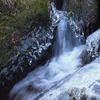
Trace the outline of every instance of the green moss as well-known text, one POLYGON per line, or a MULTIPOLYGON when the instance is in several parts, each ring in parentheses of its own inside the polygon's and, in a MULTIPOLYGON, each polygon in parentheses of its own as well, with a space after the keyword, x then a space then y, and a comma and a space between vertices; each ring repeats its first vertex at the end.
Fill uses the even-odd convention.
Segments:
POLYGON ((97 9, 98 9, 98 5, 97 0, 94 0, 94 8, 97 9))
POLYGON ((29 24, 30 26, 30 23, 35 19, 33 18, 39 14, 42 14, 46 16, 47 16, 48 11, 47 6, 47 0, 42 0, 44 1, 40 0, 16 0, 16 2, 14 6, 14 7, 9 8, 6 4, 5 6, 1 1, 0 4, 0 69, 6 65, 7 65, 7 64, 9 57, 10 57, 16 54, 16 50, 14 48, 15 45, 18 44, 20 37, 24 36, 25 34, 26 29, 29 24))
POLYGON ((75 12, 71 11, 69 12, 68 13, 69 18, 70 17, 74 17, 74 13, 75 12))

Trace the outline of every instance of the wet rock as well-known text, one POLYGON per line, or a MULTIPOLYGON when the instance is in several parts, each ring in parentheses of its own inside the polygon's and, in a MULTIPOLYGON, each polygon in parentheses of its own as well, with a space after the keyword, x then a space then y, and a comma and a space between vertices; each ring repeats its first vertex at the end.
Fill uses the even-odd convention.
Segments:
POLYGON ((80 59, 81 57, 82 65, 83 66, 89 63, 96 58, 98 58, 100 55, 100 29, 98 29, 98 30, 94 32, 90 35, 87 37, 86 42, 86 48, 79 57, 80 59))
POLYGON ((83 51, 79 57, 81 59, 82 65, 78 67, 83 67, 85 65, 90 63, 90 62, 94 59, 90 57, 92 56, 89 56, 86 50, 87 49, 83 50, 83 51))
POLYGON ((93 33, 89 36, 87 37, 86 42, 86 49, 90 57, 91 56, 93 58, 99 57, 100 55, 100 29, 99 29, 93 33))
POLYGON ((60 17, 59 12, 56 8, 54 3, 52 2, 51 4, 50 17, 52 21, 51 20, 52 24, 51 22, 52 26, 51 24, 52 27, 56 27, 60 21, 60 17))
MULTIPOLYGON (((66 0, 66 5, 67 3, 66 9, 70 16, 72 16, 76 19, 75 20, 81 21, 79 20, 83 20, 85 25, 88 27, 89 27, 89 24, 92 24, 96 22, 98 15, 99 11, 98 13, 98 4, 99 6, 98 2, 100 1, 94 0, 80 0, 82 1, 78 0, 66 0)), ((56 7, 59 11, 60 9, 61 11, 63 0, 51 0, 51 2, 55 2, 56 6, 56 7)))

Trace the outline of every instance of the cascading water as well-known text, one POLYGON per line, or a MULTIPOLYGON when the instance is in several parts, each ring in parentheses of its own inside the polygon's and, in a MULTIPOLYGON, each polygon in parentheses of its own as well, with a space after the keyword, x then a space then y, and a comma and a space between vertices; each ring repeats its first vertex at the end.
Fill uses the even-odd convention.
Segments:
MULTIPOLYGON (((38 67, 37 69, 31 72, 21 81, 14 86, 10 93, 10 100, 35 100, 39 95, 40 94, 54 85, 62 79, 68 75, 74 72, 78 69, 78 67, 81 63, 81 62, 78 56, 80 55, 84 48, 85 47, 81 45, 77 45, 79 44, 72 31, 69 24, 66 19, 67 19, 63 12, 60 15, 60 23, 58 25, 56 33, 56 41, 55 41, 53 49, 54 53, 55 56, 52 58, 50 62, 48 62, 43 66, 38 67)), ((65 9, 64 7, 63 9, 65 9)))
POLYGON ((75 35, 72 30, 68 22, 67 21, 66 16, 65 18, 64 13, 61 13, 60 15, 61 19, 60 17, 60 23, 58 25, 56 32, 56 40, 53 47, 54 56, 56 56, 56 57, 66 52, 71 51, 74 47, 79 45, 79 42, 75 36, 75 35))
POLYGON ((66 0, 63 0, 62 9, 62 11, 65 11, 66 9, 66 0))

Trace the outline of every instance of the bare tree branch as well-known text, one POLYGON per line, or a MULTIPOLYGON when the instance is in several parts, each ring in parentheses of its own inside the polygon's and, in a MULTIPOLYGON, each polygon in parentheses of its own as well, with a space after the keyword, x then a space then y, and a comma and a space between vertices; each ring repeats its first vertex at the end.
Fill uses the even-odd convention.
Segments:
POLYGON ((10 7, 14 7, 16 0, 1 0, 6 6, 10 7))

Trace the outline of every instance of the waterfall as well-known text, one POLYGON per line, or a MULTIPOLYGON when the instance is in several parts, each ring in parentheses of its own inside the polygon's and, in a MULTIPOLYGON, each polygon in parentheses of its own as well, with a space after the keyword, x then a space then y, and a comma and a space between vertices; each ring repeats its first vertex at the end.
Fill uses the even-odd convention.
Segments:
POLYGON ((62 9, 62 11, 66 11, 66 0, 63 0, 62 9))
POLYGON ((56 40, 53 47, 54 56, 58 57, 60 55, 64 53, 72 50, 75 46, 79 45, 79 43, 75 36, 75 35, 72 30, 69 24, 66 19, 61 19, 61 20, 56 30, 56 40))
POLYGON ((53 52, 54 56, 58 57, 60 55, 64 53, 72 50, 75 46, 79 45, 79 42, 75 36, 75 35, 72 30, 68 22, 68 20, 65 13, 66 5, 66 0, 63 0, 62 9, 63 12, 60 12, 59 16, 60 14, 60 23, 59 23, 57 28, 56 31, 56 38, 53 48, 53 52))
MULTIPOLYGON (((61 19, 56 31, 56 39, 53 47, 54 57, 43 66, 40 66, 35 70, 31 72, 22 80, 14 86, 10 93, 10 100, 34 100, 42 93, 46 90, 49 89, 65 77, 71 74, 77 70, 79 65, 81 65, 81 60, 80 62, 79 56, 83 50, 84 48, 85 47, 81 45, 77 45, 79 44, 69 24, 66 19, 66 16, 64 16, 64 13, 61 13, 60 15, 60 19, 61 19), (59 59, 56 59, 57 58, 59 59)), ((66 8, 62 7, 63 10, 66 8)), ((63 6, 65 6, 64 3, 63 6)))

